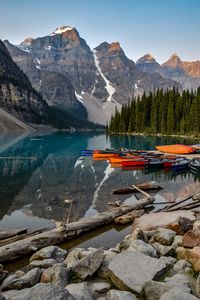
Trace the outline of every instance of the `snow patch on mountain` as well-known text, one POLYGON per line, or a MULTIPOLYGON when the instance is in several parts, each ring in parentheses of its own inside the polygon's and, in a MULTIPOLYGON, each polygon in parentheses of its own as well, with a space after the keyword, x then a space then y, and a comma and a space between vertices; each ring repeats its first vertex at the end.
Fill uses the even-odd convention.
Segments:
POLYGON ((75 95, 78 101, 82 103, 83 105, 83 97, 80 95, 75 91, 75 95))
POLYGON ((58 34, 61 34, 67 31, 69 31, 73 30, 73 27, 69 26, 63 26, 59 28, 58 28, 54 31, 51 33, 51 36, 58 34))
POLYGON ((109 96, 108 95, 107 101, 111 101, 112 99, 112 97, 115 92, 115 88, 111 85, 110 81, 107 79, 103 73, 99 64, 99 60, 96 54, 96 50, 94 49, 93 48, 93 53, 95 65, 99 73, 105 82, 106 83, 106 87, 105 87, 107 91, 109 96))

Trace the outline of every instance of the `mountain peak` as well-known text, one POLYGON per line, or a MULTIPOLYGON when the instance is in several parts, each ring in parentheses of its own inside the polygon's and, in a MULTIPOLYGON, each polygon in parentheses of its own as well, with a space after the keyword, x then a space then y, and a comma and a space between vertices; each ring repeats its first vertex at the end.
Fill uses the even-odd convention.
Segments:
POLYGON ((109 53, 114 52, 121 50, 121 47, 119 42, 113 42, 109 44, 109 53))
POLYGON ((179 67, 181 63, 181 60, 179 56, 175 53, 173 54, 172 54, 168 60, 163 64, 163 66, 174 67, 179 67))
POLYGON ((80 38, 79 35, 79 34, 75 27, 67 26, 62 26, 58 28, 50 34, 53 38, 55 35, 55 37, 59 35, 60 37, 61 35, 63 39, 68 39, 72 41, 76 41, 80 38))
POLYGON ((68 26, 63 26, 56 28, 51 34, 51 36, 58 34, 62 34, 68 31, 70 31, 74 30, 74 27, 68 26))
POLYGON ((23 41, 19 44, 21 45, 31 45, 31 44, 33 40, 33 38, 31 37, 26 38, 24 41, 23 41))
POLYGON ((150 54, 148 53, 146 54, 137 60, 136 64, 151 63, 155 63, 156 62, 155 58, 150 54))

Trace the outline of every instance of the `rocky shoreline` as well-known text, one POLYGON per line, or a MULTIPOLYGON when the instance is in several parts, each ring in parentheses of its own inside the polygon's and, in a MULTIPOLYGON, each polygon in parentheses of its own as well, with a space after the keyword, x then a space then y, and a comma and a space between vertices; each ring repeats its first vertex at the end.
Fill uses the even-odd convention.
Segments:
POLYGON ((107 249, 103 247, 98 249, 94 248, 75 248, 69 252, 56 246, 49 246, 41 249, 32 255, 28 265, 23 269, 9 275, 0 264, 0 300, 4 300, 53 299, 60 300, 64 299, 77 300, 176 300, 191 300, 200 299, 200 221, 197 215, 191 212, 179 211, 179 215, 173 213, 165 212, 143 216, 135 220, 131 234, 113 248, 107 249), (154 215, 154 220, 152 223, 152 215, 154 215))

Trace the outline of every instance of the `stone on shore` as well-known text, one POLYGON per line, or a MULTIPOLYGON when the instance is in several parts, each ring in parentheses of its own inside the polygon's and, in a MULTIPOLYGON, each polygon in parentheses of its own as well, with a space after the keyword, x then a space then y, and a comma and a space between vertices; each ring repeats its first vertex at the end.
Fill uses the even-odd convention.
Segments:
POLYGON ((82 248, 76 248, 72 250, 71 250, 64 261, 62 262, 69 268, 74 264, 78 262, 78 261, 84 257, 83 253, 86 251, 82 248))
POLYGON ((196 300, 200 299, 196 297, 195 296, 185 292, 180 289, 182 288, 174 288, 172 289, 168 292, 167 292, 161 296, 162 297, 158 300, 196 300))
POLYGON ((193 229, 195 230, 191 230, 186 233, 183 237, 182 244, 185 247, 192 248, 196 246, 200 246, 200 230, 198 229, 193 229))
POLYGON ((1 284, 5 279, 8 275, 8 271, 6 271, 2 270, 1 272, 0 270, 0 286, 1 284))
POLYGON ((173 222, 169 225, 169 229, 171 229, 176 232, 176 233, 180 235, 184 235, 187 232, 193 228, 193 223, 191 219, 180 216, 180 217, 173 222))
POLYGON ((67 251, 60 248, 56 246, 49 246, 44 248, 43 248, 38 251, 31 256, 30 261, 31 262, 35 260, 52 259, 54 259, 59 263, 63 262, 67 254, 67 251))
POLYGON ((180 246, 182 246, 182 244, 183 236, 177 235, 176 235, 171 246, 175 249, 180 246))
POLYGON ((143 289, 146 282, 154 279, 158 280, 162 276, 164 275, 167 269, 166 263, 156 258, 153 258, 138 252, 134 250, 130 251, 131 250, 126 250, 121 253, 114 258, 109 265, 109 275, 112 282, 118 289, 123 290, 131 290, 132 292, 141 293, 143 289))
POLYGON ((32 300, 30 299, 39 300, 75 300, 75 298, 71 295, 69 293, 66 289, 59 288, 49 284, 37 283, 34 287, 20 290, 20 291, 13 290, 3 293, 4 297, 8 300, 32 300))
POLYGON ((160 282, 151 280, 151 281, 146 282, 144 287, 144 291, 146 298, 146 300, 159 300, 162 295, 167 292, 171 289, 170 285, 164 282, 160 282))
POLYGON ((101 247, 100 249, 91 252, 90 254, 83 258, 78 261, 72 265, 70 269, 73 275, 77 277, 78 279, 85 280, 88 276, 92 276, 100 267, 103 261, 104 257, 104 251, 101 247))
POLYGON ((93 296, 91 292, 88 287, 87 283, 85 282, 81 283, 76 283, 67 285, 66 288, 71 295, 77 300, 93 300, 93 296))
POLYGON ((126 291, 122 291, 116 290, 113 289, 108 292, 106 296, 106 300, 137 300, 137 298, 131 293, 126 291))
POLYGON ((195 286, 196 290, 196 294, 199 298, 200 296, 200 274, 199 274, 196 281, 196 288, 195 286))
POLYGON ((153 238, 158 242, 163 245, 164 245, 168 246, 172 244, 173 241, 175 236, 176 236, 176 232, 172 230, 164 228, 158 228, 157 232, 156 233, 153 238))
POLYGON ((97 273, 99 278, 108 279, 109 277, 108 270, 110 262, 118 255, 118 253, 110 250, 104 250, 104 258, 102 263, 97 273))
POLYGON ((31 287, 35 285, 39 282, 41 273, 41 271, 39 268, 35 268, 31 270, 23 276, 19 277, 16 275, 11 275, 6 278, 3 282, 1 286, 1 290, 4 291, 8 290, 15 289, 17 290, 26 288, 31 287))
POLYGON ((182 247, 177 247, 176 251, 178 260, 182 259, 187 261, 191 263, 195 271, 200 271, 200 248, 199 246, 191 249, 186 248, 182 247))
POLYGON ((41 278, 40 282, 43 283, 50 283, 55 286, 64 288, 68 283, 69 281, 69 270, 66 268, 61 264, 56 264, 51 267, 44 270, 41 276, 41 278))
POLYGON ((138 228, 136 228, 133 232, 133 233, 127 236, 126 236, 125 240, 143 240, 144 242, 148 242, 148 238, 146 234, 142 229, 138 228))
POLYGON ((102 281, 97 280, 99 281, 96 281, 92 283, 91 282, 90 288, 92 291, 95 297, 102 295, 103 293, 107 293, 110 289, 111 286, 110 285, 108 282, 104 281, 100 280, 102 281))
POLYGON ((29 263, 29 268, 31 268, 31 269, 36 267, 43 268, 45 269, 50 267, 54 265, 55 264, 57 264, 57 261, 54 259, 45 259, 43 260, 35 260, 31 261, 30 265, 29 263))
POLYGON ((182 291, 189 293, 191 292, 190 284, 190 280, 188 276, 183 274, 175 274, 174 276, 165 278, 165 280, 163 280, 173 288, 181 288, 182 291))
POLYGON ((187 261, 180 259, 182 260, 178 260, 174 266, 173 268, 175 273, 182 274, 190 272, 192 269, 192 268, 191 264, 187 261))
POLYGON ((154 247, 149 244, 146 243, 142 240, 132 240, 130 243, 129 248, 128 246, 127 250, 135 250, 146 255, 153 257, 158 257, 157 253, 154 247))
POLYGON ((159 256, 170 256, 172 255, 173 257, 174 253, 174 248, 171 246, 165 246, 157 242, 153 243, 152 245, 155 249, 157 252, 159 256))
POLYGON ((196 219, 194 213, 190 211, 180 210, 179 211, 171 212, 161 212, 148 214, 144 214, 144 215, 134 220, 132 231, 133 233, 135 229, 139 228, 145 231, 153 230, 159 228, 163 227, 164 228, 168 228, 171 223, 177 220, 177 218, 182 217, 180 216, 187 218, 191 220, 195 220, 196 219))

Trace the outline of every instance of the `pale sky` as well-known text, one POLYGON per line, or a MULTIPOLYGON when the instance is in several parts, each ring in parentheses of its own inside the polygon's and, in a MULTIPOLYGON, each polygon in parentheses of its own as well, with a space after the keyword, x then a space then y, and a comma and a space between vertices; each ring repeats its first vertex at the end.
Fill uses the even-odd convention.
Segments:
POLYGON ((140 57, 147 53, 151 54, 161 63, 167 60, 171 54, 177 53, 182 60, 200 60, 200 40, 199 36, 200 24, 200 0, 70 0, 0 0, 0 10, 1 14, 0 23, 0 38, 3 40, 8 39, 11 43, 18 44, 27 37, 31 36, 35 38, 41 36, 47 35, 59 26, 68 25, 75 27, 79 32, 81 37, 85 39, 89 46, 93 48, 105 41, 110 42, 119 41, 127 56, 135 61, 140 57))

